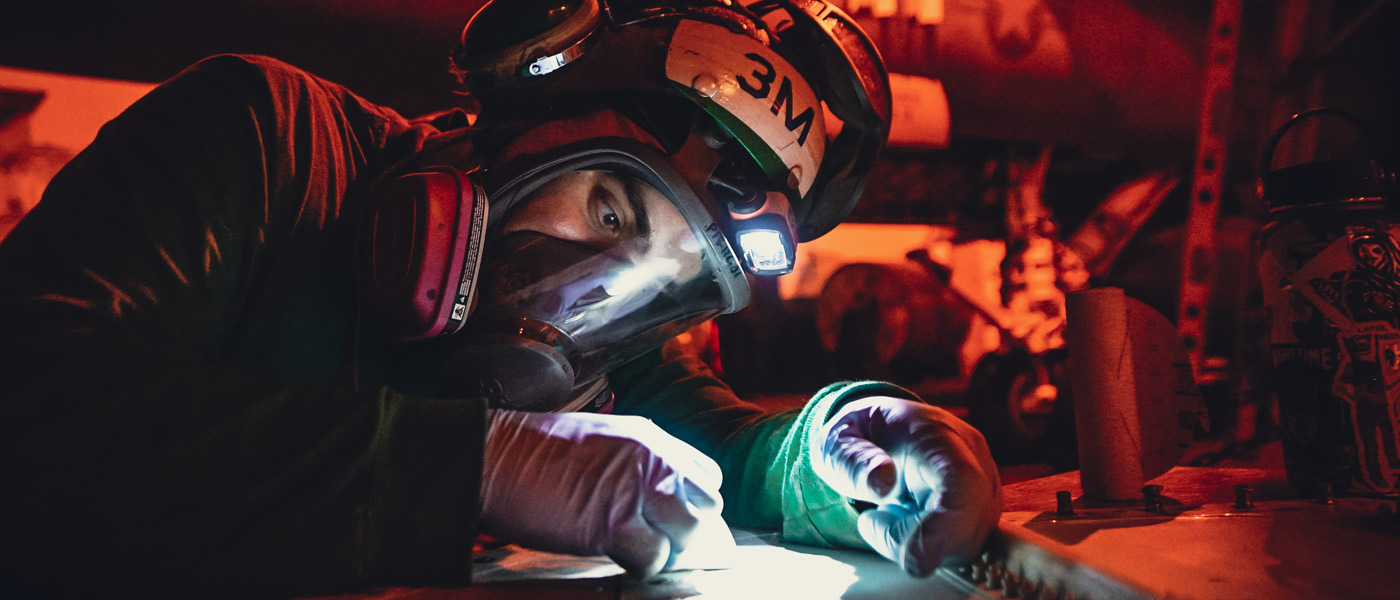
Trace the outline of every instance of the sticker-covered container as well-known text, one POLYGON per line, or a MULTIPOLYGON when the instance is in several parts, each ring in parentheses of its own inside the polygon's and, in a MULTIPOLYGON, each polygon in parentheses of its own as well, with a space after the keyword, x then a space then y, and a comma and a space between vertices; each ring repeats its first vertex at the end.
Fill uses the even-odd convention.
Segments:
POLYGON ((1400 341, 1400 210, 1395 209, 1394 176, 1374 160, 1328 160, 1272 169, 1272 152, 1285 132, 1301 120, 1321 116, 1339 117, 1369 135, 1366 125, 1347 113, 1323 108, 1297 114, 1274 134, 1262 162, 1261 194, 1270 206, 1270 219, 1261 232, 1260 271, 1264 302, 1272 317, 1270 335, 1288 482, 1300 495, 1320 494, 1325 484, 1337 493, 1394 494, 1400 491, 1400 341))

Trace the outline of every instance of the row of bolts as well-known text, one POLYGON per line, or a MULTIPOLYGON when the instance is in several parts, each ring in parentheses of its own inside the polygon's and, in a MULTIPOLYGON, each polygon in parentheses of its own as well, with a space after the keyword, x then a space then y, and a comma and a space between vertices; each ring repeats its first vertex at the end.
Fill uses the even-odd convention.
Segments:
MULTIPOLYGON (((1004 598, 1022 598, 1040 600, 1074 600, 1076 596, 1072 593, 1060 594, 1052 588, 1043 588, 1029 579, 1018 578, 1015 573, 1000 567, 987 553, 968 566, 965 575, 974 582, 993 590, 1001 590, 1004 598)), ((1163 486, 1153 484, 1142 487, 1146 512, 1163 513, 1162 494, 1163 486)), ((1239 510, 1250 510, 1254 508, 1252 497, 1255 488, 1246 484, 1234 485, 1235 500, 1232 508, 1239 510)), ((1057 516, 1074 516, 1071 491, 1056 491, 1057 510, 1057 516)), ((1316 501, 1323 504, 1332 504, 1334 500, 1332 485, 1324 484, 1319 487, 1316 501)))
MULTIPOLYGON (((1163 485, 1150 484, 1142 488, 1145 510, 1154 513, 1163 513, 1162 495, 1163 485)), ((1235 499, 1233 508, 1240 510, 1249 510, 1254 508, 1252 497, 1254 490, 1252 486, 1245 484, 1234 485, 1235 499)), ((1075 516, 1072 502, 1072 495, 1070 491, 1056 491, 1056 516, 1075 516)), ((1316 499, 1321 504, 1332 504, 1335 498, 1331 484, 1322 484, 1319 489, 1316 499)))
MULTIPOLYGON (((1018 578, 1016 574, 1000 567, 985 554, 967 567, 966 577, 975 583, 982 584, 988 589, 1001 590, 1004 598, 1022 598, 1040 600, 1075 600, 1076 596, 1072 593, 1061 594, 1052 588, 1039 586, 1029 579, 1018 578)), ((1142 488, 1146 511, 1157 513, 1164 512, 1161 493, 1164 486, 1152 484, 1142 488)), ((1254 487, 1244 484, 1234 485, 1235 496, 1234 509, 1249 510, 1254 508, 1252 497, 1254 487)), ((1075 516, 1070 491, 1056 491, 1057 516, 1075 516)), ((1331 485, 1324 485, 1319 494, 1318 502, 1331 504, 1333 500, 1331 485)))
POLYGON ((1079 600, 1073 592, 1061 592, 1051 587, 1043 587, 1028 578, 1021 578, 1011 571, 1002 568, 994 562, 988 562, 985 558, 970 565, 965 576, 975 583, 983 585, 987 590, 1001 590, 1001 596, 1005 598, 1022 598, 1028 600, 1079 600))

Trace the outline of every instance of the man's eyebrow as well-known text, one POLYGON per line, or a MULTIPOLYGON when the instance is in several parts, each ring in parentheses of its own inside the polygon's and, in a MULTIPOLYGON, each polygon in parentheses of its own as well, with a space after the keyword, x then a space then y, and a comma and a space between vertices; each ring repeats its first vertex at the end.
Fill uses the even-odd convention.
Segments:
POLYGON ((643 194, 643 185, 636 177, 621 175, 626 197, 633 213, 633 219, 636 225, 637 234, 641 236, 647 236, 650 232, 649 222, 643 194))

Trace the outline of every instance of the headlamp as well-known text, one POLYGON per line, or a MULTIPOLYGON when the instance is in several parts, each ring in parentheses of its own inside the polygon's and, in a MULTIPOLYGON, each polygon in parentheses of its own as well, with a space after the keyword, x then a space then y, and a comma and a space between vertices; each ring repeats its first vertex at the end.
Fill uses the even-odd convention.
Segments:
POLYGON ((712 177, 709 187, 711 194, 722 198, 728 210, 732 229, 732 238, 745 269, 755 275, 770 276, 787 274, 793 270, 795 259, 795 238, 790 205, 785 195, 779 192, 755 192, 746 193, 716 177, 712 177))
POLYGON ((707 184, 708 194, 728 211, 734 246, 746 270, 755 275, 783 275, 792 271, 795 260, 795 230, 790 201, 785 193, 764 189, 768 183, 761 169, 746 154, 730 155, 717 165, 707 184))
POLYGON ((793 271, 795 246, 786 221, 778 214, 767 214, 735 222, 735 235, 746 270, 756 275, 782 275, 793 271))

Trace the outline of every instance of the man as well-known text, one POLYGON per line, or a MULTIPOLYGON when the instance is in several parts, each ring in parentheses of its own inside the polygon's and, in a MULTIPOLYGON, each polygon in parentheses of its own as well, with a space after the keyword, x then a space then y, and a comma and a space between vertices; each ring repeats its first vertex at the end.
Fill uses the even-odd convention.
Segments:
POLYGON ((608 556, 641 577, 664 569, 721 512, 732 525, 779 528, 793 541, 873 549, 919 575, 977 552, 1000 512, 1001 488, 985 444, 974 429, 898 388, 877 382, 835 383, 799 411, 771 414, 739 400, 699 362, 662 343, 688 328, 748 302, 748 277, 790 269, 792 242, 820 236, 849 211, 888 129, 888 82, 872 46, 847 17, 818 0, 763 0, 743 9, 712 2, 516 2, 489 3, 468 26, 453 62, 481 112, 471 127, 455 112, 414 123, 275 59, 235 56, 212 57, 166 82, 114 120, 51 183, 43 201, 0 246, 0 342, 5 486, 0 514, 0 584, 7 594, 59 595, 103 590, 130 594, 321 593, 380 585, 465 586, 477 533, 548 550, 608 556), (841 123, 827 129, 823 108, 841 123))

